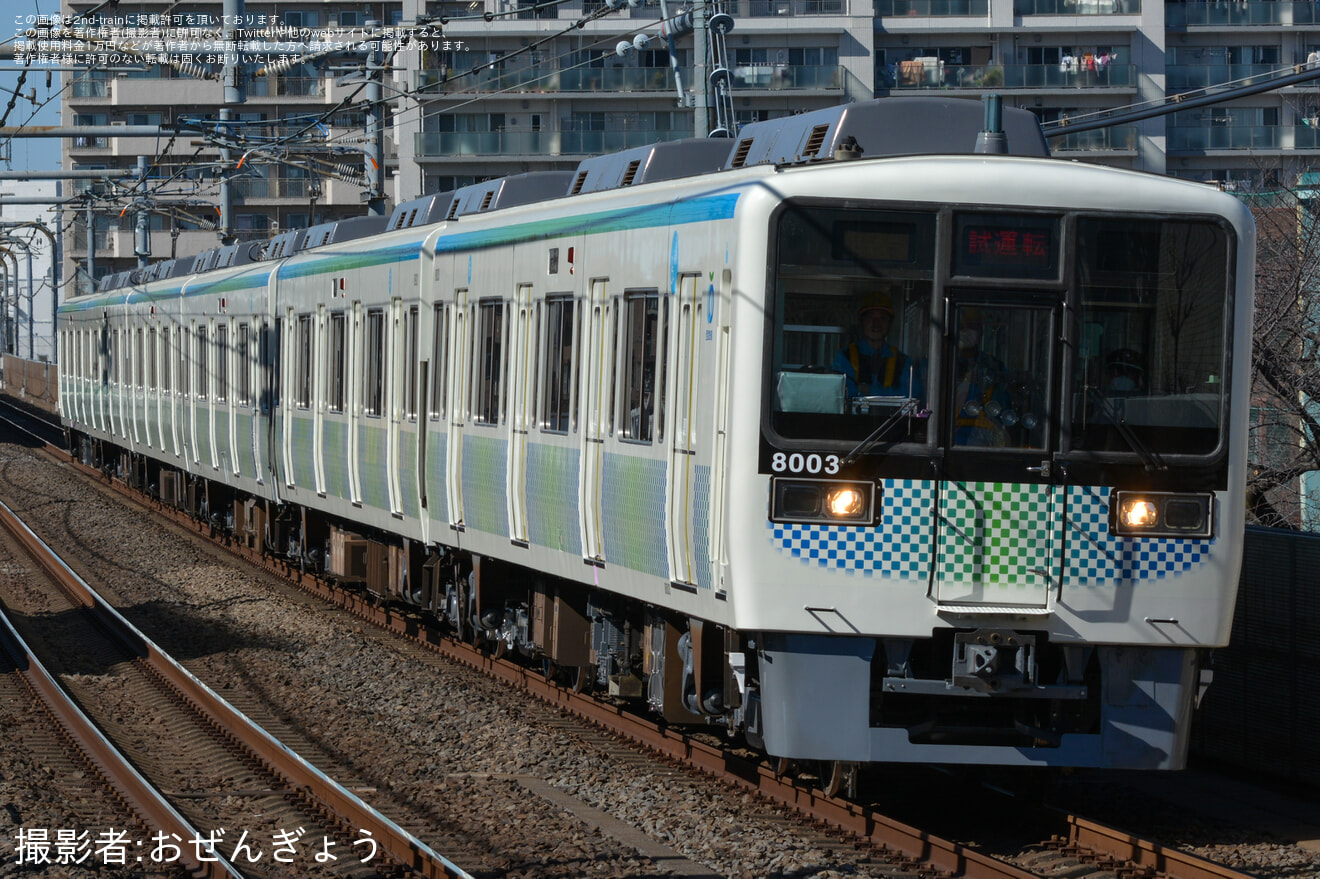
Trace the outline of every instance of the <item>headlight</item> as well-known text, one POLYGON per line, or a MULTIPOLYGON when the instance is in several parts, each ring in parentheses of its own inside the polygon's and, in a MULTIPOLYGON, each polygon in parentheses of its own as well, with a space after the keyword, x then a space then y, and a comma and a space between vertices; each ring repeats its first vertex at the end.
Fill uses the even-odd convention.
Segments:
POLYGON ((799 522, 828 524, 873 525, 876 507, 876 487, 873 483, 824 480, 787 479, 773 478, 771 485, 771 520, 778 522, 799 522))
POLYGON ((841 519, 854 519, 864 511, 866 503, 866 498, 863 492, 854 486, 842 486, 826 490, 826 511, 830 517, 841 519))
POLYGON ((1213 496, 1209 494, 1186 494, 1182 493, 1121 491, 1116 493, 1113 505, 1112 525, 1114 533, 1125 536, 1208 538, 1214 535, 1213 513, 1214 509, 1213 496))

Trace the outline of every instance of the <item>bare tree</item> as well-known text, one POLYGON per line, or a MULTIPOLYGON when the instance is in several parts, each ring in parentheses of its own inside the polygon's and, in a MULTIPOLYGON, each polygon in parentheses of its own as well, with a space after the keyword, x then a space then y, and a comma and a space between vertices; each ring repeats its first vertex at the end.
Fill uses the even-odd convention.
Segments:
POLYGON ((1253 341, 1251 455, 1248 483, 1249 513, 1259 525, 1290 528, 1320 528, 1320 490, 1306 490, 1304 477, 1320 482, 1320 215, 1320 174, 1290 173, 1283 185, 1246 194, 1257 224, 1257 284, 1253 341))

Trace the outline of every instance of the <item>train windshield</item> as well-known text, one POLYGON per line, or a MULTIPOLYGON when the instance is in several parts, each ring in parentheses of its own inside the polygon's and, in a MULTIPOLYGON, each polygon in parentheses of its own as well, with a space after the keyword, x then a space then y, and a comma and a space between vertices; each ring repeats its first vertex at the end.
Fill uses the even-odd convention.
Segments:
POLYGON ((1121 451, 1142 454, 1208 454, 1218 449, 1223 415, 1227 360, 1229 250, 1225 231, 1215 223, 1079 217, 1076 232, 1080 332, 1072 366, 1071 448, 1084 451, 1121 451))
POLYGON ((1131 456, 1151 465, 1165 455, 1209 455, 1221 448, 1230 305, 1230 240, 1218 222, 1129 216, 986 215, 961 212, 870 210, 790 204, 780 216, 776 246, 767 396, 770 432, 785 441, 832 442, 878 449, 921 444, 1131 456), (968 415, 953 352, 962 350, 961 336, 979 328, 994 342, 995 362, 1005 365, 985 381, 1004 395, 980 405, 974 415, 989 425, 974 439, 963 440, 959 431, 968 415), (962 249, 942 255, 941 250, 989 225, 998 233, 993 259, 970 263, 962 249), (935 320, 950 322, 947 332, 933 332, 935 320))
POLYGON ((935 271, 936 219, 934 212, 863 211, 794 207, 783 215, 779 230, 771 397, 773 429, 782 437, 800 439, 872 440, 881 443, 924 442, 928 420, 926 392, 931 300, 935 271))

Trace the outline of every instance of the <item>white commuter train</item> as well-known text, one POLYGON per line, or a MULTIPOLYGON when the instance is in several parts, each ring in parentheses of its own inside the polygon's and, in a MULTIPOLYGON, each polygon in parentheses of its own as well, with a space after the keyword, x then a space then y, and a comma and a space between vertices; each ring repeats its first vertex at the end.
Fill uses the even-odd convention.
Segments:
POLYGON ((72 451, 268 550, 449 619, 462 636, 524 653, 618 697, 645 700, 671 722, 719 725, 775 756, 840 766, 877 761, 1150 768, 1182 767, 1205 654, 1228 640, 1242 550, 1254 246, 1253 221, 1239 201, 1201 184, 1051 159, 1032 115, 1006 110, 1003 136, 983 131, 981 106, 967 101, 890 98, 751 125, 735 140, 674 142, 587 160, 574 172, 517 175, 402 204, 388 220, 343 221, 115 276, 60 309, 61 404, 72 451))

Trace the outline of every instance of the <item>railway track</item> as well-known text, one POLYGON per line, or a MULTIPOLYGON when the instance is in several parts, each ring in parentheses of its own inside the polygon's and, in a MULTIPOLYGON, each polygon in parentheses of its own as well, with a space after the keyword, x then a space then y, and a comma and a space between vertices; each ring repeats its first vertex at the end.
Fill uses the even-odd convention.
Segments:
MULTIPOLYGON (((1023 851, 1015 864, 984 855, 973 846, 947 841, 885 815, 870 805, 824 794, 806 778, 784 774, 758 760, 696 737, 669 730, 559 686, 536 671, 497 659, 469 645, 455 642, 420 618, 377 604, 357 593, 333 588, 274 559, 243 551, 248 560, 298 584, 304 590, 411 641, 421 649, 438 652, 537 697, 558 710, 591 721, 676 762, 719 777, 803 814, 838 835, 839 845, 870 847, 875 861, 885 861, 904 874, 1015 877, 1056 874, 1063 869, 1076 876, 1094 874, 1232 879, 1244 875, 1172 849, 1167 849, 1076 816, 1058 815, 1053 821, 1059 832, 1048 833, 1040 844, 1023 851)), ((196 532, 208 529, 193 520, 148 501, 148 505, 196 532)))
MULTIPOLYGON (((469 875, 383 816, 250 721, 162 651, 105 602, 4 505, 0 503, 0 525, 46 575, 45 612, 28 616, 25 626, 48 644, 64 646, 60 659, 69 696, 83 706, 93 720, 75 724, 77 716, 67 708, 52 707, 82 751, 139 817, 151 837, 162 842, 145 857, 154 863, 173 864, 199 876, 283 876, 296 853, 303 852, 300 874, 343 877, 403 874, 431 877, 465 877, 469 875), (232 849, 231 861, 251 861, 236 869, 221 856, 232 849), (194 839, 219 843, 213 848, 188 845, 194 839)), ((53 707, 59 704, 53 678, 43 687, 53 707)), ((12 662, 17 668, 28 654, 17 654, 12 662)))

